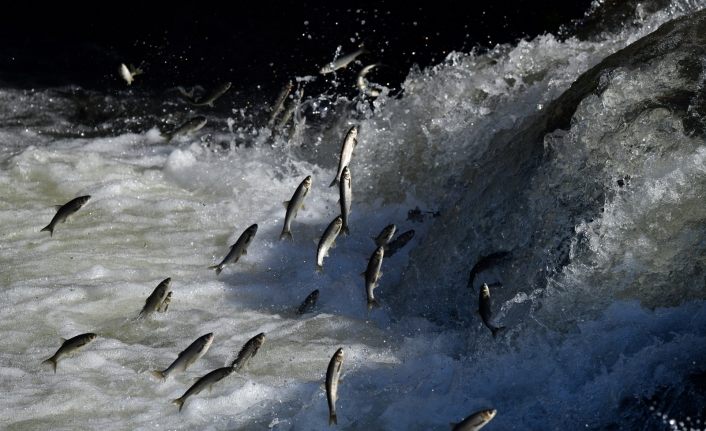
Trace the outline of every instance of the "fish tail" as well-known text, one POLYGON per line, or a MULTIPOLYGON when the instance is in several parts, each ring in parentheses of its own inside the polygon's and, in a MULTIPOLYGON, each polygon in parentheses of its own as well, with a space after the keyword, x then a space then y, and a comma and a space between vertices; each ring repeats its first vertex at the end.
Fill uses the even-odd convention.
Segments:
POLYGON ((53 235, 54 226, 51 223, 45 227, 44 228, 40 230, 40 232, 45 231, 49 231, 50 233, 50 237, 54 236, 53 235))
POLYGON ((503 326, 500 327, 495 327, 491 328, 491 331, 494 338, 501 332, 507 329, 503 326))
POLYGON ((182 409, 184 404, 184 399, 182 398, 178 398, 173 400, 172 399, 172 403, 177 404, 179 407, 179 411, 180 413, 182 409))
POLYGON ((43 364, 46 363, 50 363, 53 367, 54 373, 56 373, 57 366, 57 362, 54 356, 51 356, 53 357, 47 359, 42 362, 43 364))
POLYGON ((209 266, 208 269, 213 269, 215 270, 217 275, 219 275, 221 272, 223 268, 220 264, 217 265, 209 266))
POLYGON ((346 235, 349 235, 350 233, 349 227, 347 225, 345 226, 341 229, 341 232, 346 235))
POLYGON ((334 177, 334 180, 330 183, 329 187, 332 187, 339 184, 339 179, 337 175, 335 179, 334 177))
POLYGON ((163 381, 162 382, 166 380, 166 376, 164 372, 163 371, 155 370, 150 372, 152 373, 151 374, 161 381, 163 381))
POLYGON ((316 272, 319 273, 323 273, 323 266, 318 264, 316 264, 316 272))
POLYGON ((337 415, 334 413, 330 413, 329 418, 329 426, 333 425, 337 425, 337 415))
POLYGON ((285 229, 284 229, 281 234, 280 236, 280 240, 287 239, 291 241, 293 240, 293 237, 290 231, 285 229))
POLYGON ((368 311, 372 310, 374 308, 379 308, 380 306, 379 302, 375 299, 371 299, 373 300, 368 300, 367 304, 368 308, 368 311))

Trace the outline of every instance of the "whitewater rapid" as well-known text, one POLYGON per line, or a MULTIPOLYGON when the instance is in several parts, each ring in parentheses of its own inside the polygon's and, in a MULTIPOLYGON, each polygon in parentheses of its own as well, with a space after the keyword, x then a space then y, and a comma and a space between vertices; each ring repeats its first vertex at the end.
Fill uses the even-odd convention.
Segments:
MULTIPOLYGON (((706 5, 695 1, 677 1, 649 15, 641 8, 625 27, 584 40, 546 35, 478 53, 454 53, 434 68, 410 71, 400 98, 385 93, 373 103, 308 96, 296 116, 297 132, 275 136, 237 106, 227 115, 188 110, 178 102, 150 101, 160 108, 137 116, 138 93, 76 97, 82 89, 0 90, 0 233, 0 304, 0 423, 8 429, 240 429, 329 430, 323 381, 328 361, 339 346, 346 351, 337 406, 339 429, 448 430, 448 424, 486 407, 499 410, 487 429, 623 429, 665 426, 687 420, 660 410, 689 411, 689 376, 703 374, 706 355, 706 305, 704 301, 706 146, 700 127, 699 95, 706 72, 680 76, 684 52, 649 62, 621 63, 598 74, 598 90, 582 92, 571 83, 612 54, 641 39, 669 20, 694 15, 706 5), (360 124, 359 142, 350 165, 354 193, 349 236, 339 238, 320 275, 315 273, 316 244, 328 223, 339 213, 337 187, 330 188, 343 136, 352 124, 360 124), (511 249, 512 258, 482 273, 478 281, 504 283, 492 291, 496 319, 510 329, 494 340, 476 315, 478 293, 466 289, 467 272, 481 254, 511 249), (368 312, 362 273, 375 246, 373 239, 389 223, 417 233, 408 246, 383 261, 381 282, 375 293, 383 306, 368 312), (172 402, 197 378, 232 361, 244 342, 263 331, 267 340, 247 367, 187 401, 182 413, 172 402), (160 384, 149 371, 166 368, 193 339, 213 331, 213 346, 189 370, 160 384), (179 112, 168 119, 173 125, 193 114, 206 114, 209 124, 195 135, 166 142, 158 135, 164 108, 179 112), (156 284, 171 276, 173 295, 168 312, 139 322, 133 321, 156 284), (293 242, 279 241, 287 201, 307 174, 314 183, 292 226, 293 242), (207 267, 218 263, 242 232, 254 222, 260 227, 246 255, 218 276, 207 267), (89 331, 100 337, 74 356, 60 360, 56 375, 43 363, 66 339, 89 331), (92 195, 88 204, 49 235, 40 231, 55 213, 53 206, 82 195, 92 195), (577 96, 576 107, 559 127, 543 130, 555 120, 571 86, 577 96), (297 317, 296 308, 314 288, 321 292, 315 312, 297 317), (76 113, 90 108, 136 114, 91 118, 76 113), (693 128, 673 106, 687 106, 697 124, 693 128), (420 222, 407 217, 409 210, 428 211, 420 222), (674 99, 659 98, 654 94, 675 94, 674 99)), ((662 45, 679 46, 668 34, 662 45)))

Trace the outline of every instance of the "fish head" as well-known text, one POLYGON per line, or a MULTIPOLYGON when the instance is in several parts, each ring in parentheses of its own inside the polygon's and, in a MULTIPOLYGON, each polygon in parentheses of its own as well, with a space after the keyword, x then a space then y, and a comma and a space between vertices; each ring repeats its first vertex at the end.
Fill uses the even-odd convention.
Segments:
POLYGON ((247 228, 246 232, 248 233, 250 239, 251 238, 256 234, 256 233, 258 229, 258 225, 256 224, 254 224, 247 228))
POLYGON ((354 125, 349 129, 348 136, 349 136, 353 139, 356 139, 359 131, 359 125, 354 125))
POLYGON ((204 345, 204 348, 209 348, 212 343, 214 339, 214 334, 212 333, 208 333, 199 338, 203 339, 202 340, 204 345))
POLYGON ((343 220, 341 216, 340 215, 336 217, 333 222, 334 222, 334 225, 340 228, 342 226, 343 222, 343 220))
POLYGON ((221 88, 221 91, 226 91, 230 89, 232 85, 232 82, 228 81, 223 84, 221 88))
POLYGON ((260 333, 254 337, 254 341, 255 343, 256 349, 259 349, 264 343, 265 339, 265 335, 264 333, 260 333))
POLYGON ((336 361, 340 362, 343 360, 344 356, 343 350, 344 349, 340 348, 335 352, 334 357, 336 361))
POLYGON ((310 188, 312 184, 312 178, 309 174, 303 181, 304 186, 307 190, 310 189, 310 188))
POLYGON ((328 63, 322 67, 319 72, 321 74, 326 74, 331 73, 334 71, 334 67, 335 67, 333 63, 328 63))
POLYGON ((488 287, 487 283, 484 283, 481 288, 480 293, 482 297, 487 298, 490 296, 489 289, 489 285, 488 287))
POLYGON ((90 195, 86 195, 78 198, 78 202, 79 206, 82 206, 86 204, 91 197, 90 195))
POLYGON ((98 336, 97 334, 93 333, 88 333, 86 337, 84 345, 95 340, 98 336))
POLYGON ((375 254, 374 255, 376 259, 382 259, 384 255, 384 246, 380 246, 375 250, 375 254))
POLYGON ((481 411, 480 415, 482 420, 485 422, 492 420, 495 416, 498 410, 494 409, 487 409, 482 411, 481 411))
POLYGON ((319 290, 317 289, 313 291, 310 296, 313 301, 316 301, 318 299, 319 295, 319 290))
POLYGON ((396 230, 396 226, 395 224, 391 224, 384 228, 383 233, 384 231, 385 236, 393 236, 396 230))
POLYGON ((351 177, 350 170, 348 167, 349 166, 345 166, 342 171, 341 177, 342 181, 350 182, 351 177))

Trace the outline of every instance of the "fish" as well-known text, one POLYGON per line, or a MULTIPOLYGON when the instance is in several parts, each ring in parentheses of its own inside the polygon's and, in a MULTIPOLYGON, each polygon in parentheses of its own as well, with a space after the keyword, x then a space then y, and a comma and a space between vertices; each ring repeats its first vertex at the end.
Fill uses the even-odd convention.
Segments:
POLYGON ((387 256, 390 257, 407 244, 411 240, 414 238, 415 232, 414 230, 410 230, 401 234, 394 240, 388 243, 385 247, 387 256))
POLYGON ((364 67, 358 74, 357 79, 357 86, 361 93, 365 94, 372 97, 378 97, 381 93, 378 89, 372 88, 368 85, 368 81, 364 77, 374 68, 380 66, 380 63, 376 63, 364 67))
POLYGON ((167 311, 172 297, 172 291, 169 291, 166 297, 162 302, 157 310, 158 312, 163 313, 167 311))
POLYGON ((53 356, 43 361, 42 363, 50 363, 53 367, 54 373, 56 373, 58 360, 63 357, 71 354, 93 341, 97 338, 97 334, 93 333, 83 333, 67 340, 62 338, 63 343, 53 356))
POLYGON ((488 423, 495 417, 497 410, 493 409, 486 409, 477 412, 469 416, 459 423, 450 423, 452 431, 478 431, 488 423))
POLYGON ((53 231, 59 222, 65 222, 68 217, 76 212, 86 204, 91 197, 90 195, 86 195, 75 198, 63 205, 56 205, 57 212, 48 225, 41 229, 41 231, 50 231, 50 237, 53 236, 53 231))
POLYGON ((373 238, 377 246, 384 246, 388 244, 394 235, 396 231, 396 224, 390 224, 383 229, 378 236, 373 238))
POLYGON ((232 367, 222 367, 208 373, 200 378, 179 398, 172 400, 172 403, 179 405, 179 411, 181 412, 185 401, 189 396, 198 394, 207 387, 211 389, 214 384, 228 376, 235 371, 232 367))
POLYGON ((203 335, 190 344, 186 349, 179 353, 178 357, 173 361, 169 367, 161 371, 157 370, 151 371, 153 375, 162 381, 166 380, 171 374, 178 371, 183 372, 206 353, 212 344, 214 337, 214 333, 209 333, 204 335, 203 335))
POLYGON ((504 326, 499 327, 495 326, 492 322, 492 306, 490 294, 488 285, 484 283, 480 290, 479 299, 479 308, 478 312, 483 322, 490 330, 494 338, 499 332, 506 329, 504 326))
POLYGON ((286 208, 286 212, 284 226, 280 236, 280 240, 285 239, 293 240, 291 232, 291 222, 296 216, 299 209, 303 207, 303 202, 310 189, 312 184, 312 180, 311 176, 307 176, 300 184, 297 188, 291 200, 283 202, 286 208))
MULTIPOLYGON (((216 87, 211 93, 197 101, 186 97, 186 99, 191 105, 197 107, 206 106, 213 107, 215 101, 221 97, 231 88, 232 84, 231 82, 226 82, 216 87)), ((182 91, 182 95, 186 96, 188 94, 182 91)))
POLYGON ((357 144, 358 126, 354 124, 346 134, 341 150, 337 172, 335 177, 329 187, 339 184, 340 178, 344 169, 350 162, 354 148, 357 144))
POLYGON ((293 87, 292 81, 288 81, 276 100, 274 105, 272 106, 270 119, 268 121, 267 126, 270 127, 273 125, 275 120, 284 107, 284 104, 293 87))
POLYGON ((312 310, 315 306, 319 296, 319 291, 320 290, 316 289, 309 294, 302 303, 297 310, 297 314, 301 315, 307 313, 312 310))
POLYGON ((337 394, 341 370, 344 356, 342 348, 339 348, 335 353, 331 359, 328 366, 326 375, 325 386, 329 410, 329 425, 333 425, 337 424, 337 418, 335 406, 337 399, 337 394))
POLYGON ((361 48, 352 53, 342 56, 326 64, 320 69, 319 73, 323 75, 326 74, 331 73, 341 68, 345 68, 359 56, 370 52, 366 48, 362 47, 361 48))
POLYGON ((219 264, 209 267, 209 269, 215 269, 218 276, 225 266, 230 263, 237 263, 240 257, 247 254, 247 249, 255 235, 258 228, 258 224, 253 224, 244 231, 238 239, 231 247, 230 251, 226 256, 219 264))
POLYGON ((145 304, 138 316, 138 319, 143 318, 152 313, 158 311, 170 293, 170 288, 171 278, 167 278, 158 284, 158 285, 146 300, 145 304))
POLYGON ((370 258, 366 269, 363 275, 365 278, 365 283, 367 298, 368 309, 379 306, 377 300, 375 299, 373 291, 378 286, 378 282, 383 273, 380 271, 384 254, 385 254, 383 246, 379 246, 373 253, 370 258))
POLYGON ((206 117, 202 116, 197 116, 190 119, 183 123, 171 132, 167 133, 162 133, 162 135, 168 142, 175 138, 175 137, 188 135, 197 131, 204 127, 206 125, 207 121, 206 117))
POLYGON ((318 244, 317 249, 316 272, 323 272, 323 261, 326 256, 328 256, 329 249, 333 248, 335 241, 341 230, 343 223, 342 217, 340 215, 332 220, 325 230, 318 244))
POLYGON ((469 279, 467 284, 467 288, 474 290, 474 281, 477 274, 499 263, 511 254, 509 251, 498 251, 490 254, 486 256, 481 256, 477 262, 470 271, 469 275, 469 279))
POLYGON ((259 333, 246 342, 241 349, 238 354, 235 360, 232 362, 231 367, 236 371, 240 371, 247 363, 250 359, 256 355, 260 348, 263 344, 265 340, 265 333, 259 333))
POLYGON ((136 68, 130 64, 129 69, 124 63, 120 65, 119 72, 121 76, 127 83, 128 86, 134 81, 134 77, 143 73, 143 71, 140 67, 136 68))
POLYGON ((339 189, 340 197, 339 201, 341 210, 341 215, 343 223, 341 228, 341 232, 347 235, 350 233, 348 222, 351 209, 352 197, 351 176, 349 168, 346 165, 343 169, 341 176, 341 181, 339 185, 339 189))
POLYGON ((303 96, 304 92, 303 87, 297 91, 296 95, 296 99, 291 102, 288 107, 284 112, 281 118, 276 127, 278 131, 282 130, 292 118, 297 108, 301 103, 303 96))

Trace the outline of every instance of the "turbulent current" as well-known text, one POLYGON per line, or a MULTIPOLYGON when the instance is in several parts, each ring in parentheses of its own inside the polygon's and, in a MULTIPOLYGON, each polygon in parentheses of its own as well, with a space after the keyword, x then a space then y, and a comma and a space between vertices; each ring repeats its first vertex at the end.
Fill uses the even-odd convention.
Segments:
POLYGON ((706 15, 704 2, 679 0, 634 5, 622 22, 596 26, 589 36, 543 36, 479 52, 449 54, 444 62, 426 70, 412 69, 400 90, 371 99, 305 93, 289 126, 275 132, 267 125, 266 106, 245 109, 224 99, 217 109, 189 107, 173 93, 145 95, 136 90, 107 95, 73 87, 36 90, 0 89, 0 260, 0 422, 5 429, 213 429, 329 430, 324 378, 329 360, 340 346, 345 352, 337 400, 338 429, 443 430, 481 408, 498 409, 486 430, 699 429, 706 427, 706 95, 706 15), (320 274, 315 272, 317 240, 340 210, 338 188, 328 186, 335 175, 343 136, 354 123, 361 127, 350 165, 353 195, 349 236, 339 236, 320 274), (363 273, 375 246, 373 238, 389 223, 416 233, 412 241, 384 261, 376 297, 381 307, 367 310, 363 273), (182 413, 174 403, 199 376, 230 363, 247 340, 262 331, 266 341, 246 366, 186 401, 182 413), (213 331, 212 348, 188 369, 160 383, 150 371, 166 368, 193 340, 213 331), (291 227, 294 241, 280 241, 286 202, 308 174, 314 183, 291 227), (219 263, 242 232, 255 222, 260 226, 245 255, 218 275, 208 267, 219 263), (136 321, 149 293, 169 276, 173 293, 168 310, 136 321), (95 341, 59 361, 56 375, 44 361, 55 353, 63 339, 88 332, 99 334, 95 341), (495 322, 508 328, 494 339, 478 315, 478 291, 483 282, 490 284, 495 322), (90 194, 88 203, 50 233, 40 231, 55 214, 54 206, 90 194), (168 142, 159 135, 197 114, 209 120, 203 129, 168 142), (507 252, 477 273, 473 288, 467 287, 470 269, 485 255, 507 252), (314 288, 321 292, 313 312, 299 316, 296 309, 314 288))

